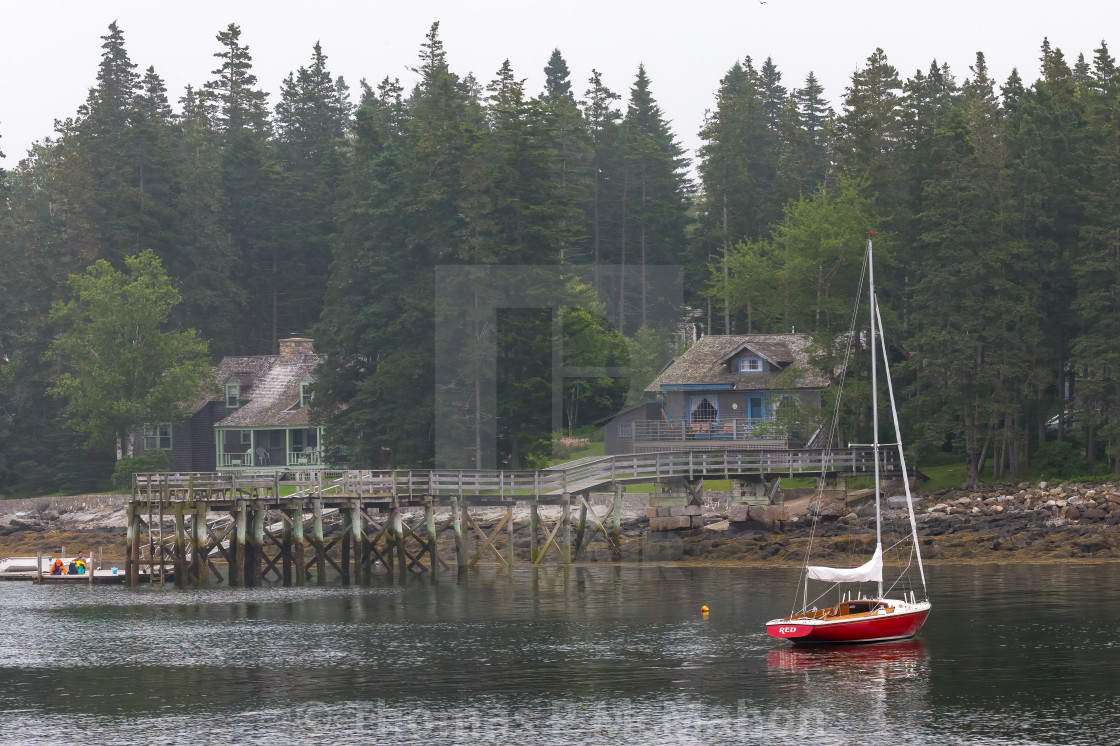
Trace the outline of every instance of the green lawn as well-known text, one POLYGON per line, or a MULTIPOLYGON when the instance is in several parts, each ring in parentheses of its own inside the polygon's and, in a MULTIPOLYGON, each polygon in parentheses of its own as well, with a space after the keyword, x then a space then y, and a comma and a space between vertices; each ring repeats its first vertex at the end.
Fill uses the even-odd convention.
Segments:
MULTIPOLYGON (((967 468, 964 462, 959 463, 933 466, 918 466, 919 471, 930 479, 920 485, 920 489, 925 492, 930 492, 946 488, 961 486, 967 480, 967 468)), ((991 476, 990 469, 987 476, 991 476)))
POLYGON ((601 441, 599 442, 591 442, 587 448, 573 452, 570 460, 576 460, 585 458, 601 456, 605 455, 605 443, 601 441))
MULTIPOLYGON (((967 466, 962 462, 933 466, 918 465, 919 471, 928 477, 928 481, 921 485, 921 490, 927 492, 935 491, 941 489, 959 487, 967 480, 967 466)), ((1022 475, 1020 479, 1015 480, 1005 474, 1001 481, 1006 483, 1023 481, 1036 483, 1040 481, 1049 481, 1054 482, 1067 481, 1062 477, 1049 477, 1045 474, 1031 470, 1022 475)), ((991 483, 995 481, 993 476, 991 459, 989 459, 987 468, 981 473, 980 478, 981 483, 991 483)), ((1069 481, 1106 481, 1110 479, 1109 475, 1098 475, 1100 476, 1071 477, 1069 481)))

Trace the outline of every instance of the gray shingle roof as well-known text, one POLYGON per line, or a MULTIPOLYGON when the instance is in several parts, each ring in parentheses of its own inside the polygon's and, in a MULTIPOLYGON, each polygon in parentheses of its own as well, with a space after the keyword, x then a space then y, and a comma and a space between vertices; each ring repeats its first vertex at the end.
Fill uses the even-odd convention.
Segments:
POLYGON ((810 365, 807 352, 811 339, 807 334, 710 335, 703 337, 684 353, 673 361, 646 389, 646 393, 661 393, 664 386, 706 384, 729 385, 734 389, 764 390, 773 389, 823 388, 828 384, 827 378, 810 365), (748 351, 762 358, 771 364, 776 363, 783 369, 779 371, 768 370, 758 373, 740 373, 727 363, 741 351, 748 351))
POLYGON ((300 351, 282 355, 225 357, 214 370, 215 379, 219 386, 195 406, 194 411, 198 411, 209 401, 224 401, 224 389, 220 386, 232 378, 240 383, 240 406, 214 425, 218 427, 234 427, 238 428, 299 426, 308 424, 308 407, 300 407, 301 382, 314 379, 314 370, 323 358, 314 352, 300 351))

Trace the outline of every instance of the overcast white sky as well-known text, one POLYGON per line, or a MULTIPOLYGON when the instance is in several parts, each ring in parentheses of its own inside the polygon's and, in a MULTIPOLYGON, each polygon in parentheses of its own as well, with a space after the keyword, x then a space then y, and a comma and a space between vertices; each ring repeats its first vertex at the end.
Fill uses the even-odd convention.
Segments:
POLYGON ((215 67, 216 33, 233 21, 241 27, 261 87, 274 94, 287 73, 308 62, 314 42, 321 41, 333 73, 343 75, 355 92, 362 77, 374 84, 386 76, 399 77, 408 89, 416 77, 410 71, 430 23, 438 20, 452 70, 488 82, 507 57, 532 94, 541 90, 544 66, 553 48, 560 48, 571 69, 574 90, 581 96, 592 68, 600 70, 608 87, 626 96, 640 62, 645 64, 657 98, 682 144, 692 152, 699 144, 697 133, 723 74, 738 58, 775 59, 787 88, 799 87, 810 69, 816 73, 837 110, 850 76, 879 45, 904 78, 936 59, 950 64, 960 81, 967 76, 976 51, 985 51, 991 72, 1001 82, 1015 66, 1028 83, 1037 77, 1040 44, 1045 36, 1073 62, 1080 51, 1089 59, 1103 37, 1120 57, 1120 4, 1114 0, 1043 2, 1032 0, 946 0, 916 3, 908 0, 765 0, 699 0, 631 2, 556 0, 549 2, 493 0, 316 1, 202 0, 56 0, 47 3, 13 0, 4 4, 0 49, 0 146, 7 156, 0 164, 12 168, 32 143, 52 134, 54 120, 73 115, 94 83, 102 36, 114 18, 121 26, 131 58, 142 71, 152 64, 164 79, 174 102, 187 84, 202 85, 215 67))

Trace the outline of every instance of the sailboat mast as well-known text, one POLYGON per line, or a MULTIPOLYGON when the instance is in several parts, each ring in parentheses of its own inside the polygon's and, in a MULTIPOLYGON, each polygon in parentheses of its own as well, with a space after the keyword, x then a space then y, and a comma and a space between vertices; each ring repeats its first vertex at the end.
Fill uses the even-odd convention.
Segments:
POLYGON ((902 438, 892 380, 890 373, 881 315, 876 304, 875 309, 881 344, 884 357, 884 369, 897 446, 900 467, 903 473, 904 493, 906 498, 908 513, 912 534, 913 545, 924 593, 928 593, 924 573, 910 487, 909 473, 907 468, 906 459, 902 443, 902 438))
MULTIPOLYGON (((877 393, 876 332, 876 298, 874 276, 872 241, 869 236, 867 246, 867 253, 869 285, 871 374, 873 431, 874 491, 876 530, 876 547, 880 549, 882 544, 881 533, 880 476, 880 450, 877 393)), ((882 597, 884 591, 881 577, 878 583, 878 598, 882 597)))

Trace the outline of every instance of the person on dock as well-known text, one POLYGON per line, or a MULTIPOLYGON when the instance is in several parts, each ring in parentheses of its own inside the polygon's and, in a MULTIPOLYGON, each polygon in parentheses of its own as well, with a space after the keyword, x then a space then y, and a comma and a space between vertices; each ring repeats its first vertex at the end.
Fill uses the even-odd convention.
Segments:
POLYGON ((85 574, 87 567, 87 563, 84 557, 84 552, 80 551, 75 559, 70 564, 68 570, 68 574, 85 574))
POLYGON ((52 564, 50 570, 50 575, 62 575, 66 574, 66 568, 61 558, 56 558, 52 564))

